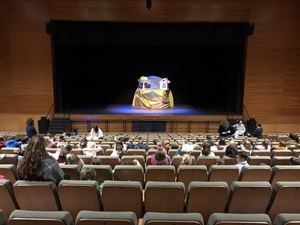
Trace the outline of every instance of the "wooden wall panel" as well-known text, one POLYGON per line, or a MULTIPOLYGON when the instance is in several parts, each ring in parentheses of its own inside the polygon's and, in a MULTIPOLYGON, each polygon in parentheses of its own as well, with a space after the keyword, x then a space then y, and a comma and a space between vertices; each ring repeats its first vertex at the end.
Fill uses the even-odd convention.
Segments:
MULTIPOLYGON (((254 34, 248 37, 248 42, 245 81, 244 103, 250 117, 255 118, 263 124, 266 132, 300 132, 300 94, 299 90, 300 78, 300 0, 246 0, 242 1, 238 0, 153 0, 151 10, 146 10, 146 0, 76 0, 2 0, 0 4, 0 42, 1 46, 0 57, 0 94, 1 98, 0 117, 0 130, 11 130, 20 131, 24 129, 25 120, 30 116, 34 116, 36 120, 47 114, 54 100, 53 85, 51 41, 50 36, 46 34, 45 23, 51 19, 58 20, 98 21, 175 22, 210 22, 248 21, 255 24, 254 34)), ((191 117, 172 117, 171 120, 184 121, 176 125, 176 132, 185 133, 189 130, 202 132, 203 127, 197 123, 190 125, 185 121, 194 120, 199 121, 203 119, 202 115, 191 117)), ((120 132, 123 128, 123 123, 116 122, 110 124, 108 129, 112 132, 120 132)), ((225 117, 217 118, 207 115, 207 120, 219 121, 225 117)), ((173 130, 171 123, 167 122, 167 131, 173 130)), ((143 118, 132 116, 130 120, 138 120, 143 118)), ((164 118, 152 117, 147 119, 153 120, 164 118)), ((119 116, 118 120, 123 120, 125 116, 119 116)), ((78 123, 83 129, 86 124, 78 123)), ((132 129, 128 122, 126 129, 132 129)), ((108 115, 103 117, 113 118, 108 115)))

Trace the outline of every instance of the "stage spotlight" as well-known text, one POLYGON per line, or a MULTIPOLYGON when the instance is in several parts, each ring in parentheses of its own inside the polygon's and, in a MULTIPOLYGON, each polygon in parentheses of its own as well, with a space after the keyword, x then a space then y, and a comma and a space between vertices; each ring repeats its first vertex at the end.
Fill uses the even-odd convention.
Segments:
POLYGON ((151 9, 152 5, 152 0, 146 0, 146 7, 149 11, 151 9))

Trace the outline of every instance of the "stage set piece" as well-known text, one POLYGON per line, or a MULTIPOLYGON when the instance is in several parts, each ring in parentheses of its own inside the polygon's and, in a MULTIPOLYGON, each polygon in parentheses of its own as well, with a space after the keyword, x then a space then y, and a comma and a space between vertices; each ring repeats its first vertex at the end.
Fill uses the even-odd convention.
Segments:
POLYGON ((170 82, 167 78, 163 78, 156 76, 141 76, 138 80, 139 84, 138 87, 135 92, 132 104, 132 106, 144 109, 162 109, 173 108, 174 106, 174 102, 172 93, 168 86, 170 82))

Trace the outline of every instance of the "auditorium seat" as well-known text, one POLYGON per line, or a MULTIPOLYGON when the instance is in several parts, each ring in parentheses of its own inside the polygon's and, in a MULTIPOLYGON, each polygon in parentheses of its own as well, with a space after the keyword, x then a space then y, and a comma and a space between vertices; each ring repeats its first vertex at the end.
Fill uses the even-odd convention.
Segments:
POLYGON ((279 213, 275 218, 273 222, 273 225, 299 225, 300 223, 300 213, 279 213))
POLYGON ((185 188, 184 183, 180 182, 166 182, 152 181, 148 181, 145 185, 144 193, 144 197, 145 213, 150 212, 161 212, 176 213, 180 213, 184 212, 185 200, 185 188))
POLYGON ((251 155, 254 156, 267 156, 271 157, 271 151, 269 150, 263 150, 253 149, 251 155))
POLYGON ((138 165, 116 165, 115 168, 113 175, 113 179, 117 181, 139 181, 144 187, 144 170, 142 166, 138 165))
POLYGON ((162 181, 169 182, 176 181, 176 174, 175 167, 172 165, 149 165, 146 167, 145 176, 145 182, 152 181, 162 181))
POLYGON ((233 181, 231 185, 229 190, 229 194, 226 206, 225 212, 232 213, 250 213, 248 214, 255 213, 264 213, 268 205, 271 195, 272 191, 272 187, 268 181, 233 181))
POLYGON ((147 153, 145 149, 127 149, 127 152, 126 150, 125 155, 142 155, 146 161, 146 159, 147 153))
POLYGON ((138 225, 138 219, 134 212, 112 212, 98 211, 100 212, 94 211, 83 210, 78 213, 78 214, 75 221, 75 225, 91 225, 95 224, 100 225, 138 225))
POLYGON ((271 166, 271 157, 269 156, 254 156, 250 155, 249 157, 248 155, 247 161, 249 165, 266 165, 271 166))
POLYGON ((274 186, 276 182, 281 181, 299 181, 300 179, 300 165, 277 165, 272 168, 272 174, 269 181, 272 186, 274 186))
POLYGON ((263 213, 253 214, 247 214, 227 213, 213 213, 210 217, 208 221, 207 225, 248 225, 246 224, 253 225, 272 225, 272 221, 268 215, 263 213))
POLYGON ((83 160, 84 164, 89 165, 93 164, 92 163, 93 157, 92 155, 78 155, 79 158, 83 160))
POLYGON ((32 181, 18 180, 14 185, 14 191, 16 199, 19 205, 20 209, 25 210, 30 210, 51 211, 57 211, 61 210, 61 207, 58 195, 56 183, 52 181, 32 181))
POLYGON ((275 156, 292 156, 292 151, 287 149, 288 150, 284 150, 274 149, 273 151, 272 149, 271 158, 273 158, 275 156))
POLYGON ((207 182, 192 181, 189 185, 187 192, 186 199, 186 213, 199 213, 203 216, 205 224, 206 224, 208 220, 210 215, 215 212, 224 212, 228 197, 229 189, 227 183, 223 181, 207 182))
POLYGON ((58 193, 61 204, 62 210, 70 212, 75 221, 77 215, 79 211, 84 210, 89 210, 100 211, 102 207, 101 198, 99 188, 99 184, 97 181, 89 180, 62 180, 58 186, 58 193))
POLYGON ((177 170, 177 177, 176 181, 183 182, 185 185, 185 189, 187 192, 189 184, 192 181, 207 181, 208 179, 208 174, 207 169, 205 165, 179 165, 179 166, 177 170))
POLYGON ((131 211, 135 213, 138 218, 141 218, 143 214, 143 188, 141 183, 137 181, 104 181, 103 186, 102 195, 103 211, 119 211, 117 212, 125 211, 131 211))
POLYGON ((266 210, 267 215, 268 214, 272 221, 274 221, 275 217, 280 213, 300 213, 300 188, 299 175, 297 181, 278 181, 274 186, 272 192, 271 198, 268 206, 266 210))
POLYGON ((70 213, 66 211, 41 211, 19 210, 14 210, 10 216, 9 219, 9 225, 74 225, 74 221, 70 213))
POLYGON ((5 154, 5 158, 4 156, 0 161, 0 164, 15 164, 17 161, 18 154, 5 154))
POLYGON ((273 167, 277 165, 290 165, 290 160, 291 156, 274 156, 273 158, 272 156, 271 162, 271 166, 273 167))
POLYGON ((85 164, 83 167, 83 168, 86 167, 93 168, 96 172, 96 180, 99 184, 99 185, 105 181, 103 180, 113 180, 113 175, 112 170, 110 165, 89 165, 85 164))
POLYGON ((198 213, 170 213, 150 212, 146 212, 144 216, 142 221, 142 225, 203 225, 206 223, 204 223, 202 215, 198 213))
POLYGON ((237 181, 239 176, 239 172, 238 168, 234 165, 212 165, 209 170, 209 174, 208 181, 223 181, 227 182, 229 188, 233 181, 237 181))
POLYGON ((115 165, 119 165, 120 164, 120 160, 119 156, 103 155, 97 155, 96 158, 100 160, 102 165, 110 165, 112 169, 113 171, 114 169, 115 165))
POLYGON ((0 209, 4 211, 4 212, 7 217, 8 218, 12 212, 13 211, 16 209, 19 209, 19 206, 17 201, 15 197, 14 188, 12 182, 9 180, 0 180, 0 209))
POLYGON ((14 164, 0 164, 0 174, 4 176, 6 180, 7 179, 10 180, 12 183, 13 184, 19 179, 16 167, 14 164))
POLYGON ((265 181, 269 182, 272 172, 272 168, 268 165, 250 165, 248 166, 243 166, 239 175, 238 181, 265 181))
POLYGON ((8 218, 3 210, 0 209, 0 225, 8 225, 8 218))
POLYGON ((209 171, 211 165, 215 165, 219 162, 220 158, 220 156, 199 156, 196 161, 196 164, 199 165, 204 165, 206 166, 208 171, 209 171))
POLYGON ((80 178, 80 173, 78 167, 78 165, 76 164, 59 164, 60 168, 62 169, 65 174, 70 176, 70 180, 79 180, 80 178))

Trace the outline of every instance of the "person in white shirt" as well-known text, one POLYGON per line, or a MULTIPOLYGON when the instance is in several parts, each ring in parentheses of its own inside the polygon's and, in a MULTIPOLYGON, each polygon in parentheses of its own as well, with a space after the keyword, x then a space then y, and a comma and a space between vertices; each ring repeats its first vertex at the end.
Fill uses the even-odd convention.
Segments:
POLYGON ((239 151, 236 156, 237 165, 236 163, 236 165, 239 170, 239 174, 240 173, 244 165, 245 166, 249 166, 249 165, 247 161, 248 156, 247 152, 242 150, 243 151, 239 151))
POLYGON ((244 125, 242 120, 239 120, 237 124, 234 125, 234 127, 236 130, 235 134, 234 135, 235 138, 238 138, 238 136, 244 136, 244 135, 246 131, 245 125, 244 125))
POLYGON ((101 129, 96 125, 94 126, 93 126, 88 137, 86 138, 89 140, 102 139, 103 137, 103 133, 101 129))

